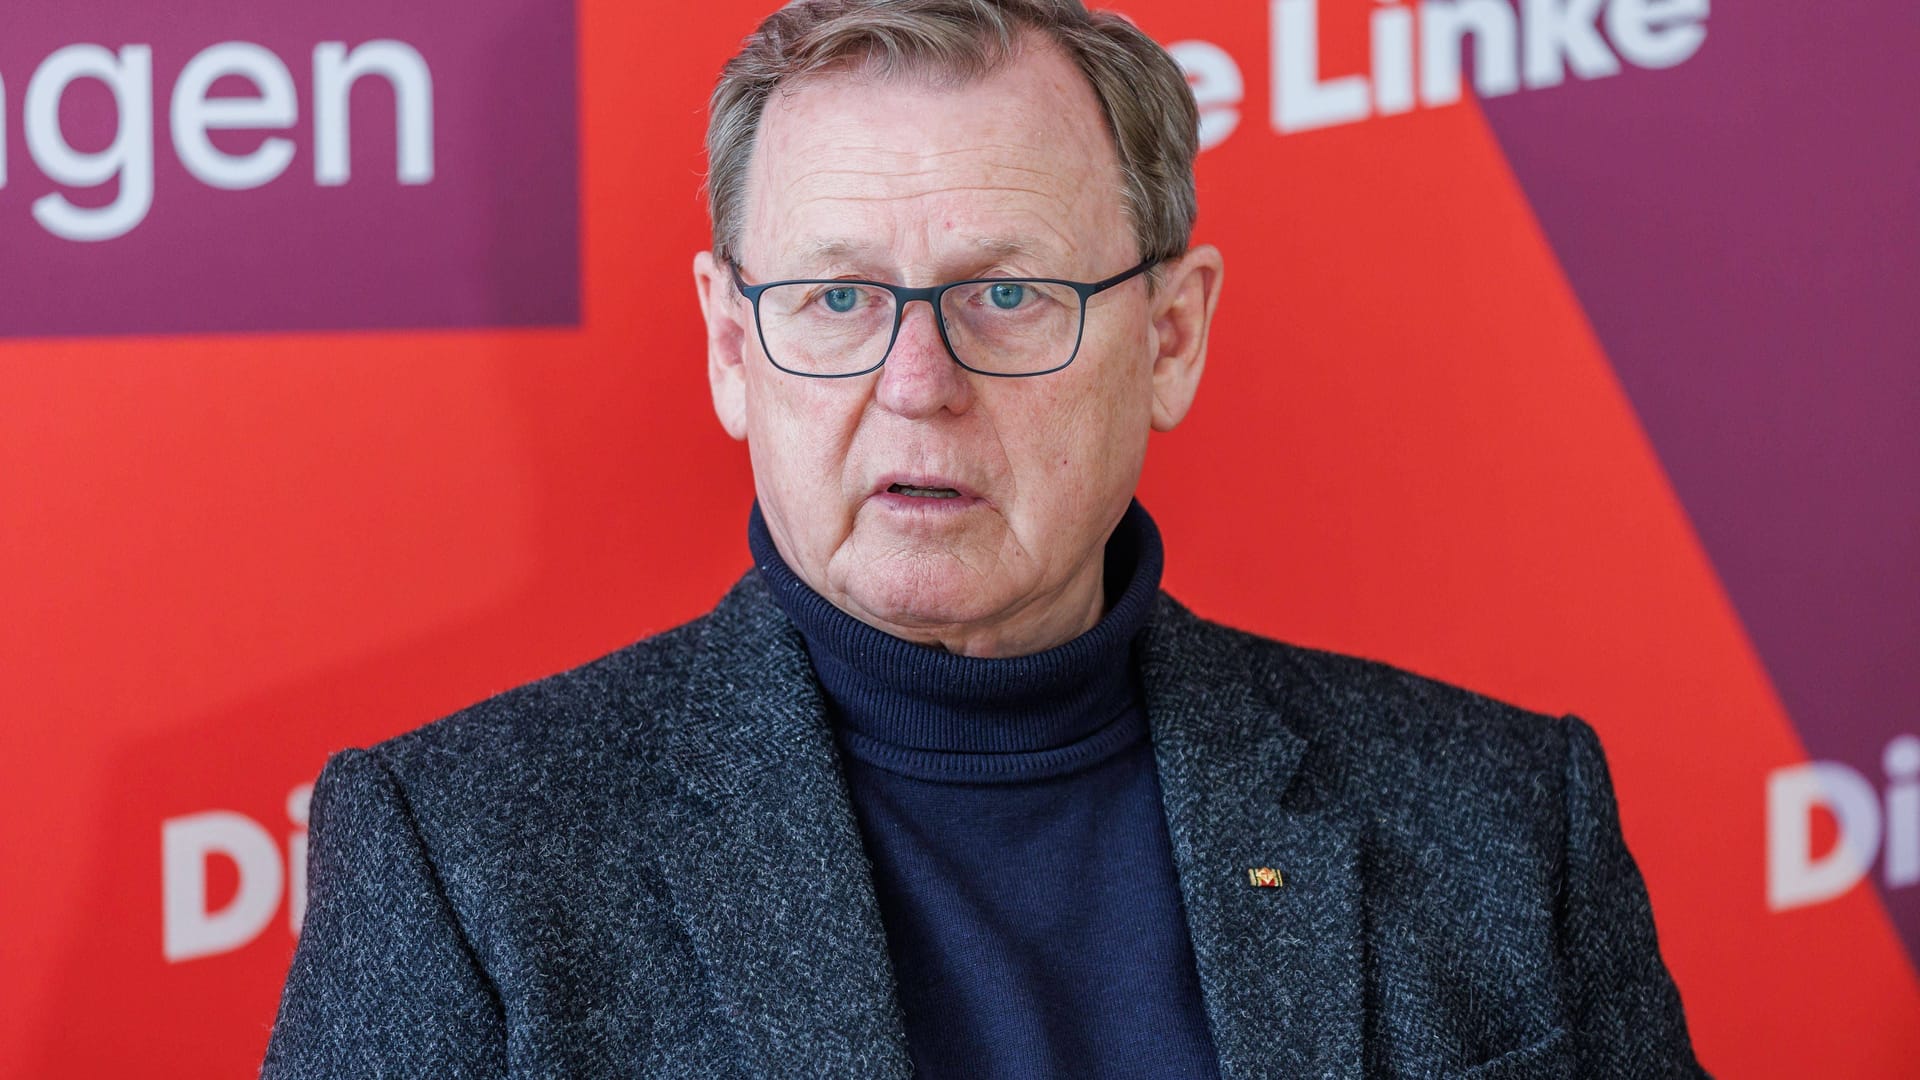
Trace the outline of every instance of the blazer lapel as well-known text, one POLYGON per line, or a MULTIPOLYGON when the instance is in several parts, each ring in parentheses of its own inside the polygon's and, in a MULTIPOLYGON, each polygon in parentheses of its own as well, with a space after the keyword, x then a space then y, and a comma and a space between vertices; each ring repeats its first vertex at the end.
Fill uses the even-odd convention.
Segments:
POLYGON ((1267 693, 1277 679, 1224 630, 1203 622, 1163 593, 1140 653, 1150 727, 1174 856, 1207 1012, 1223 1075, 1230 1080, 1272 1077, 1357 1077, 1362 1074, 1363 927, 1357 826, 1287 798, 1308 747, 1267 693), (1278 870, 1282 885, 1258 888, 1249 881, 1250 868, 1278 870))
POLYGON ((871 879, 822 700, 802 642, 754 573, 748 572, 705 622, 685 712, 666 746, 669 768, 681 781, 668 822, 662 865, 676 908, 702 959, 722 1012, 731 1018, 749 1055, 741 1070, 745 1075, 811 1077, 905 1077, 911 1073, 894 979, 871 879))

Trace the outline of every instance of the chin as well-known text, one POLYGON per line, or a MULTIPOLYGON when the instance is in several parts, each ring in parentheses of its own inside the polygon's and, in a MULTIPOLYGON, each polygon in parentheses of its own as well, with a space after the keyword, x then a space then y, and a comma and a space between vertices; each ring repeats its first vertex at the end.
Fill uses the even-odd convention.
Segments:
POLYGON ((992 597, 982 594, 979 581, 961 571, 935 569, 928 567, 903 573, 871 569, 859 579, 848 583, 846 594, 856 605, 876 618, 901 627, 964 625, 980 621, 996 610, 992 597))

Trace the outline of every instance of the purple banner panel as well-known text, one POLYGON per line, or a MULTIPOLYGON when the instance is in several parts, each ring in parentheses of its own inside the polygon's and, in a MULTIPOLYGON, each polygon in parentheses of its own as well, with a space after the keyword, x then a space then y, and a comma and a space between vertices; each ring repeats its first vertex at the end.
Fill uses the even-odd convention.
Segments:
POLYGON ((1920 961, 1920 602, 1920 321, 1913 312, 1920 289, 1920 69, 1908 45, 1920 41, 1920 8, 1910 4, 1720 6, 1695 0, 1666 9, 1666 22, 1685 12, 1705 30, 1696 55, 1669 70, 1568 82, 1554 92, 1487 99, 1485 111, 1803 739, 1817 772, 1784 774, 1768 791, 1770 903, 1777 911, 1830 900, 1865 882, 1878 888, 1911 955, 1920 961), (1832 813, 1840 838, 1810 851, 1805 817, 1816 802, 1832 813))
POLYGON ((205 0, 181 7, 130 0, 13 0, 0 39, 0 293, 0 337, 552 325, 577 325, 580 309, 578 153, 574 9, 571 0, 420 0, 400 5, 364 0, 205 0))

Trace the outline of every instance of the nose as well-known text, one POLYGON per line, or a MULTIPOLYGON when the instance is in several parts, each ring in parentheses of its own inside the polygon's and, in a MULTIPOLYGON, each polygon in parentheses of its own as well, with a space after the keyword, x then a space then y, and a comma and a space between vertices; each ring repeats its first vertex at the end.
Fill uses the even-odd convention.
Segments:
POLYGON ((973 395, 972 374, 958 364, 942 341, 931 301, 909 301, 902 310, 900 327, 884 365, 875 391, 878 402, 890 411, 910 419, 931 417, 944 409, 958 415, 970 407, 973 395))

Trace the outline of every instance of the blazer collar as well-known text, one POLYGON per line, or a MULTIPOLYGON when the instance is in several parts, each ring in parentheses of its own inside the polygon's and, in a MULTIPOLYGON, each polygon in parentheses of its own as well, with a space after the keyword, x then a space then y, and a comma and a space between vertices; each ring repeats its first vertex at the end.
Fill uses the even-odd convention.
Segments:
MULTIPOLYGON (((675 906, 707 968, 722 1011, 732 1019, 749 1053, 785 1075, 907 1077, 912 1071, 872 880, 822 699, 800 637, 753 572, 747 573, 705 621, 683 716, 664 749, 679 784, 661 860, 675 906)), ((1177 871, 1210 1027, 1225 1080, 1289 1076, 1359 1077, 1362 1007, 1358 844, 1353 826, 1286 799, 1308 746, 1273 699, 1275 673, 1254 670, 1245 648, 1162 593, 1139 650, 1149 725, 1177 871), (1264 866, 1281 872, 1279 888, 1253 887, 1247 870, 1264 866)))
POLYGON ((1151 735, 1178 877, 1207 1013, 1224 1078, 1359 1077, 1362 1071, 1364 923, 1360 892, 1360 842, 1356 824, 1314 807, 1306 784, 1295 784, 1311 748, 1294 713, 1301 696, 1289 673, 1272 660, 1279 651, 1247 649, 1246 636, 1200 619, 1163 592, 1139 654, 1151 735), (1248 872, 1262 867, 1279 872, 1279 887, 1255 887, 1248 872))
POLYGON ((747 1051, 741 1075, 902 1078, 912 1075, 893 974, 872 881, 821 695, 799 635, 754 572, 747 573, 703 622, 684 710, 665 749, 681 790, 664 825, 661 866, 677 910, 702 961, 721 1012, 731 1019, 747 1051))

